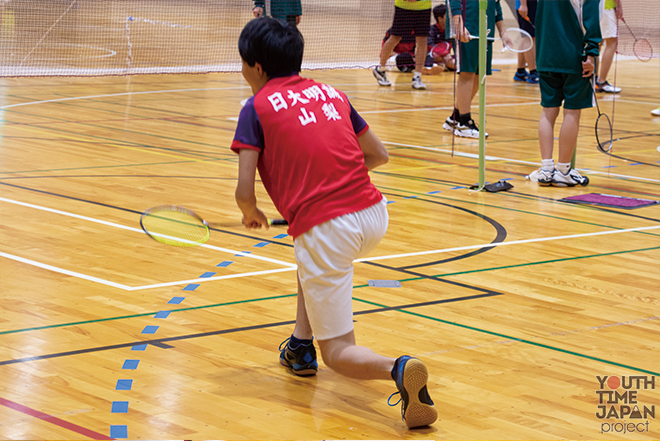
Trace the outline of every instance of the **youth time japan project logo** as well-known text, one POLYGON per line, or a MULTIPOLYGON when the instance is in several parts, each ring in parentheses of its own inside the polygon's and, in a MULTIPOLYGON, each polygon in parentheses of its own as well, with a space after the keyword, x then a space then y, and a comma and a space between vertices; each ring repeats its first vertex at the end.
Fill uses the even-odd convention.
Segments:
POLYGON ((648 391, 655 391, 655 376, 638 376, 596 376, 599 384, 596 394, 598 401, 598 409, 595 415, 601 422, 601 433, 614 433, 618 434, 637 433, 649 433, 650 420, 655 418, 655 405, 644 404, 644 400, 648 398, 648 391))

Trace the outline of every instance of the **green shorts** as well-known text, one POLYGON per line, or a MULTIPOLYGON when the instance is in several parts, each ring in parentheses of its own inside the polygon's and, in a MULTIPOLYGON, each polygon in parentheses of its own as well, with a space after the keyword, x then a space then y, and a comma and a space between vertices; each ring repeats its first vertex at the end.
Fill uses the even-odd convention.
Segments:
MULTIPOLYGON (((465 72, 478 73, 479 61, 479 39, 474 39, 466 43, 460 43, 459 68, 458 72, 465 72)), ((492 75, 492 42, 487 43, 487 57, 486 75, 492 75)))
POLYGON ((585 78, 580 74, 573 74, 550 72, 539 72, 540 79, 541 101, 542 107, 561 107, 563 102, 565 109, 579 109, 590 108, 594 106, 594 97, 590 78, 585 78))

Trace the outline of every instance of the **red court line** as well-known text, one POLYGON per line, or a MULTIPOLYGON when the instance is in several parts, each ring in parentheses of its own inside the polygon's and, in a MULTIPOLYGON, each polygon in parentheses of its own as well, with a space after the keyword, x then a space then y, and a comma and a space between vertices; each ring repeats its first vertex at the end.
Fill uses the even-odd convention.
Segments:
POLYGON ((0 404, 23 413, 72 431, 96 440, 112 440, 114 439, 107 436, 63 420, 59 418, 52 416, 0 397, 0 404))

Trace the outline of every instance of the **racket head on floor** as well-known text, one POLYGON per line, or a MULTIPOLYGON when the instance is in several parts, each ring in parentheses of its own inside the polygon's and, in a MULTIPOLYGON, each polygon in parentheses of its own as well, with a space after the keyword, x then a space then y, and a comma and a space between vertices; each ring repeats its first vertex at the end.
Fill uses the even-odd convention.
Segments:
POLYGON ((509 50, 518 53, 526 52, 532 49, 533 45, 533 40, 531 35, 526 31, 519 28, 508 28, 505 32, 506 38, 502 38, 503 50, 509 50))
POLYGON ((604 153, 608 153, 612 149, 613 141, 613 131, 611 121, 607 114, 600 113, 596 120, 595 128, 595 132, 597 143, 597 147, 600 151, 604 153))
POLYGON ((184 207, 172 205, 163 205, 150 208, 143 213, 140 219, 140 225, 147 235, 153 239, 164 244, 182 247, 190 247, 199 245, 204 243, 210 238, 210 231, 207 222, 191 210, 184 207))

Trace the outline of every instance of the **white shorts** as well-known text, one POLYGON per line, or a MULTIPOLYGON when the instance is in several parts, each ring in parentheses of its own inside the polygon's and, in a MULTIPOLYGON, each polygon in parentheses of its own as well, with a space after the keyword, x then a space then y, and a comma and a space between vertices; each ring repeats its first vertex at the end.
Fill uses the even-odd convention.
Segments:
POLYGON ((327 340, 347 334, 353 330, 352 288, 353 284, 353 260, 363 257, 376 247, 386 232, 388 224, 387 202, 384 197, 382 201, 363 210, 338 217, 314 227, 298 237, 294 241, 295 256, 310 324, 317 340, 327 340))
POLYGON ((601 34, 603 39, 612 38, 617 38, 617 20, 616 15, 614 9, 603 9, 600 22, 601 34))

